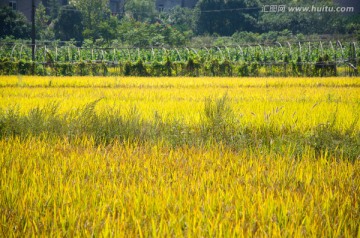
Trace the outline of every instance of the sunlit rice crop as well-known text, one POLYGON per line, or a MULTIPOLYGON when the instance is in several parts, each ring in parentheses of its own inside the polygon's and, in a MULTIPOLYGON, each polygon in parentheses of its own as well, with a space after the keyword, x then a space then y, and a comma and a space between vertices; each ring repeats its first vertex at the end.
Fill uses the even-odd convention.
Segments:
POLYGON ((6 237, 49 236, 182 237, 265 237, 359 237, 360 151, 360 78, 241 78, 160 78, 44 77, 15 77, 0 77, 0 235, 6 237))

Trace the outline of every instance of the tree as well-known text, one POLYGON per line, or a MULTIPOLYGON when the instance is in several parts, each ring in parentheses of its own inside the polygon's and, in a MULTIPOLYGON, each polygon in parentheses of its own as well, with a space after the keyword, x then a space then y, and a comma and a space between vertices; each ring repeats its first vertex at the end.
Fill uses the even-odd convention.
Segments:
POLYGON ((31 28, 29 23, 24 15, 16 11, 15 11, 8 7, 2 7, 4 8, 0 8, 0 38, 4 38, 7 36, 12 36, 15 38, 30 38, 30 30, 31 28))
MULTIPOLYGON (((344 27, 346 18, 343 14, 334 12, 328 12, 324 11, 320 12, 305 12, 307 11, 290 12, 287 10, 291 7, 316 7, 320 9, 325 6, 330 7, 335 7, 334 2, 330 0, 319 0, 315 2, 311 0, 294 0, 286 2, 287 9, 283 12, 263 12, 260 14, 259 25, 259 30, 263 32, 276 31, 281 31, 284 29, 289 29, 292 33, 296 34, 300 33, 305 34, 323 34, 344 33, 345 29, 344 27)), ((274 0, 271 5, 284 5, 283 1, 279 0, 274 0)), ((263 5, 269 5, 266 0, 261 0, 263 5)))
POLYGON ((194 31, 196 27, 195 20, 196 15, 194 10, 192 9, 177 6, 167 11, 165 11, 161 13, 160 17, 162 22, 169 24, 181 32, 183 32, 194 31))
POLYGON ((56 38, 61 40, 63 41, 67 41, 73 39, 77 41, 83 41, 83 38, 82 33, 84 28, 82 22, 83 18, 81 12, 77 10, 74 6, 69 5, 61 8, 60 11, 58 19, 55 21, 54 28, 56 38))
POLYGON ((42 0, 42 4, 45 6, 47 15, 49 16, 51 20, 55 20, 58 17, 60 9, 60 4, 59 0, 42 0))
POLYGON ((46 14, 46 10, 43 4, 41 2, 37 7, 35 18, 36 26, 36 38, 42 40, 50 40, 54 39, 54 32, 52 28, 50 17, 46 14))
POLYGON ((119 23, 119 22, 118 18, 114 16, 110 16, 110 18, 101 22, 100 23, 98 27, 98 33, 99 37, 103 39, 108 43, 117 37, 117 30, 119 23))
POLYGON ((124 10, 125 8, 125 14, 126 14, 137 21, 151 21, 154 17, 156 13, 155 4, 155 0, 127 0, 125 3, 124 10))
POLYGON ((186 37, 180 32, 174 28, 169 25, 165 24, 157 23, 152 24, 150 23, 136 21, 133 19, 122 19, 121 23, 118 28, 118 35, 121 42, 130 46, 140 47, 159 46, 180 46, 186 44, 186 37))
POLYGON ((84 30, 83 33, 84 38, 89 38, 96 39, 100 37, 99 30, 100 23, 105 20, 108 20, 110 15, 109 2, 108 0, 71 0, 70 3, 78 9, 82 14, 84 30))
POLYGON ((237 31, 252 31, 256 30, 257 26, 257 21, 260 10, 260 8, 257 1, 238 0, 200 0, 197 5, 196 8, 198 12, 197 28, 197 32, 201 34, 207 33, 212 35, 216 33, 217 34, 227 36, 231 35, 237 31))
POLYGON ((359 41, 360 41, 360 15, 358 14, 354 15, 348 16, 346 23, 346 29, 347 33, 354 34, 356 35, 359 41))

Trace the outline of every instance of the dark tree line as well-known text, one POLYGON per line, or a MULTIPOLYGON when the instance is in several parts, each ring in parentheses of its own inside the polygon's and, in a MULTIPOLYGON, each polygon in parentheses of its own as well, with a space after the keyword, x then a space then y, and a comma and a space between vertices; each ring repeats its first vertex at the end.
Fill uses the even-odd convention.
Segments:
MULTIPOLYGON (((43 0, 37 7, 36 17, 37 35, 37 40, 53 40, 85 42, 92 45, 99 41, 103 44, 117 44, 137 46, 159 46, 163 45, 176 46, 187 44, 195 36, 241 36, 245 31, 248 35, 255 34, 265 34, 270 35, 274 32, 286 32, 292 34, 355 34, 359 35, 360 30, 360 19, 359 14, 326 13, 286 12, 264 12, 264 6, 269 5, 268 1, 262 0, 199 0, 195 8, 191 9, 178 7, 162 12, 158 12, 155 7, 155 0, 126 0, 121 12, 115 16, 111 14, 107 0, 72 0, 69 5, 61 6, 58 0, 43 0)), ((21 13, 14 11, 9 8, 0 8, 0 38, 11 37, 17 39, 26 39, 30 37, 29 23, 21 13)), ((333 1, 327 0, 312 1, 306 0, 297 1, 293 0, 285 2, 287 6, 314 6, 333 5, 333 1)), ((281 1, 274 0, 271 4, 282 5, 281 1)))

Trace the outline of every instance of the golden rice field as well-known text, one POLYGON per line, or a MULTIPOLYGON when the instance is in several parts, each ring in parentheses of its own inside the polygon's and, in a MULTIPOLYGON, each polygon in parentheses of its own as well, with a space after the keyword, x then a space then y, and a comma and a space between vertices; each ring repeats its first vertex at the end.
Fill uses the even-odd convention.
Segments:
POLYGON ((56 77, 0 76, 0 237, 85 237, 89 236, 100 237, 360 237, 360 78, 181 78, 89 77, 56 77))

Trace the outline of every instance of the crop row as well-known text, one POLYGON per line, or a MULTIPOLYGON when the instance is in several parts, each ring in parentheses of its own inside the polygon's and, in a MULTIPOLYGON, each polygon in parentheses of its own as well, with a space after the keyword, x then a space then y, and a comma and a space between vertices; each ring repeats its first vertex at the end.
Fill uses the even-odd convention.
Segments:
POLYGON ((126 76, 241 76, 306 76, 310 77, 315 76, 357 75, 358 68, 352 67, 345 63, 336 63, 328 61, 323 61, 315 63, 310 63, 302 62, 300 58, 296 61, 271 63, 259 62, 237 62, 225 60, 221 62, 217 59, 205 62, 200 62, 190 58, 187 62, 173 62, 169 60, 158 62, 146 63, 140 60, 136 62, 110 62, 98 61, 94 62, 88 61, 84 61, 73 63, 69 62, 61 63, 40 63, 28 61, 0 61, 0 75, 35 75, 72 76, 76 75, 80 76, 91 75, 95 76, 98 75, 105 76, 109 75, 126 76))
POLYGON ((31 48, 27 45, 2 45, 0 53, 0 75, 18 74, 33 75, 101 75, 142 76, 329 76, 358 74, 359 54, 356 43, 347 43, 343 45, 339 42, 330 42, 326 44, 319 42, 306 43, 300 43, 293 45, 289 43, 283 45, 279 43, 272 45, 249 45, 221 47, 184 48, 180 49, 150 48, 146 49, 132 48, 81 48, 71 45, 59 47, 55 46, 41 46, 35 47, 35 61, 31 60, 31 48))
MULTIPOLYGON (((359 57, 360 53, 357 49, 356 43, 351 43, 331 42, 328 43, 314 42, 291 44, 290 43, 269 45, 244 45, 213 47, 191 48, 142 48, 82 48, 71 45, 61 47, 41 45, 35 47, 35 62, 67 62, 90 61, 95 60, 121 62, 135 62, 140 60, 144 62, 161 62, 168 58, 173 61, 185 62, 192 58, 201 62, 215 60, 223 61, 225 60, 239 62, 237 61, 280 62, 285 62, 298 59, 299 57, 306 62, 318 62, 320 56, 326 56, 327 60, 336 61, 342 61, 346 60, 350 57, 359 57)), ((13 61, 23 60, 27 61, 32 59, 32 50, 30 46, 25 44, 17 44, 15 45, 1 45, 0 59, 9 59, 13 61)))

